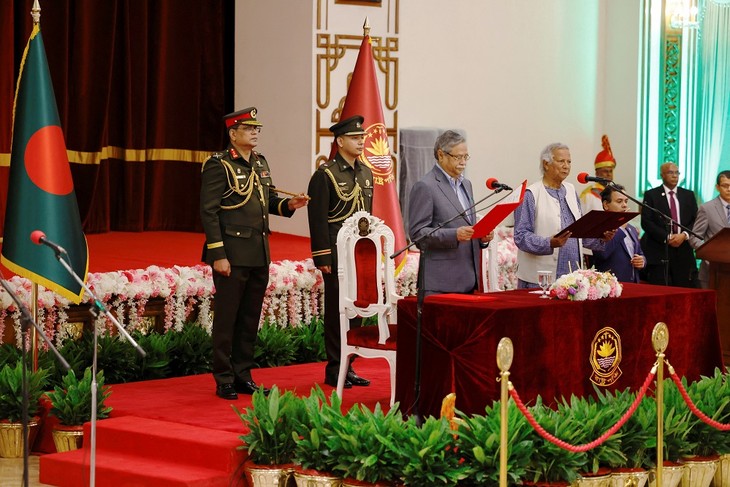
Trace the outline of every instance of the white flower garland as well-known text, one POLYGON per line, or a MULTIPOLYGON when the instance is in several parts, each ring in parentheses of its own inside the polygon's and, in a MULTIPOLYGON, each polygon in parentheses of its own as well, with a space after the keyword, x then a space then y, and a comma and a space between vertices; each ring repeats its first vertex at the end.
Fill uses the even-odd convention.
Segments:
MULTIPOLYGON (((190 267, 176 266, 167 269, 154 266, 141 269, 89 274, 87 284, 97 298, 116 318, 127 331, 140 330, 148 301, 153 298, 164 299, 165 330, 173 329, 180 330, 187 319, 197 310, 196 322, 210 334, 212 329, 211 308, 214 291, 211 267, 203 264, 190 267)), ((295 326, 301 323, 308 323, 314 318, 322 315, 324 310, 322 275, 310 259, 302 261, 284 261, 271 263, 269 284, 263 306, 261 323, 267 319, 282 326, 295 326)), ((58 346, 71 337, 68 322, 68 312, 70 301, 38 285, 38 317, 49 337, 58 346)), ((11 298, 4 289, 0 289, 0 336, 3 336, 7 316, 14 322, 16 345, 21 343, 20 312, 11 298)), ((14 275, 9 281, 22 302, 28 306, 33 282, 14 275)), ((115 327, 106 316, 100 314, 92 323, 100 334, 111 330, 115 327)))

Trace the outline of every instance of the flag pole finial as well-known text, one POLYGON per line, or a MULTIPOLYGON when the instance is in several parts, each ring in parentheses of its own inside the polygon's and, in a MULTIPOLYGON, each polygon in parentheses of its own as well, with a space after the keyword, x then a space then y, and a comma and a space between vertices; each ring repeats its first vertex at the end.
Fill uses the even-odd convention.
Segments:
POLYGON ((31 11, 31 15, 33 19, 34 24, 39 24, 40 20, 40 16, 41 8, 39 2, 39 0, 34 0, 33 7, 32 5, 31 11))
POLYGON ((363 28, 364 36, 369 36, 370 28, 369 19, 366 15, 365 21, 363 25, 363 28))

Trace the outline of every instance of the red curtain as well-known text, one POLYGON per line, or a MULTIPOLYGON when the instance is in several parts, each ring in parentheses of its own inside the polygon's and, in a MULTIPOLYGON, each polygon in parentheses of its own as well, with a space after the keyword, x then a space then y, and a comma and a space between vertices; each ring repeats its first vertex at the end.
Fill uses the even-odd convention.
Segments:
MULTIPOLYGON (((232 111, 233 89, 233 30, 234 2, 226 0, 69 0, 64 2, 41 1, 41 27, 61 121, 69 153, 79 207, 86 232, 162 230, 199 231, 198 201, 201 162, 207 154, 224 148, 223 114, 232 111)), ((30 13, 32 0, 0 2, 0 169, 0 233, 4 218, 9 156, 11 148, 12 106, 21 57, 32 27, 30 13)))

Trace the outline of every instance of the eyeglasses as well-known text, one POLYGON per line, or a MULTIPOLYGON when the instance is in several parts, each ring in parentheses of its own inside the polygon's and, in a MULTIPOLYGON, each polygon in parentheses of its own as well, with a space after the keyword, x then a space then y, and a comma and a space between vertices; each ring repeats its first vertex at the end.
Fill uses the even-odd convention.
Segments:
POLYGON ((239 124, 238 128, 251 133, 261 133, 262 129, 262 127, 260 126, 240 125, 239 124))
POLYGON ((449 156, 458 161, 467 161, 471 158, 469 154, 458 155, 454 155, 448 152, 444 151, 445 154, 449 156))
POLYGON ((666 171, 665 174, 670 175, 675 175, 679 176, 681 174, 680 171, 673 171, 669 170, 671 171, 666 171))
POLYGON ((557 159, 553 158, 553 161, 556 163, 563 165, 571 164, 573 160, 569 159, 557 159))
POLYGON ((718 184, 718 187, 724 189, 730 189, 730 183, 726 183, 722 184, 718 184))

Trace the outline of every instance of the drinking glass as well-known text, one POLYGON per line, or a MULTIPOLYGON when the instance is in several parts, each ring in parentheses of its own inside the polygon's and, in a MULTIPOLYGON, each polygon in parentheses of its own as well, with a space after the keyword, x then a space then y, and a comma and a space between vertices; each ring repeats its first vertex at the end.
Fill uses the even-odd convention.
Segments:
POLYGON ((552 271, 546 270, 538 271, 538 283, 541 288, 543 292, 540 298, 549 298, 547 291, 552 283, 552 271))

